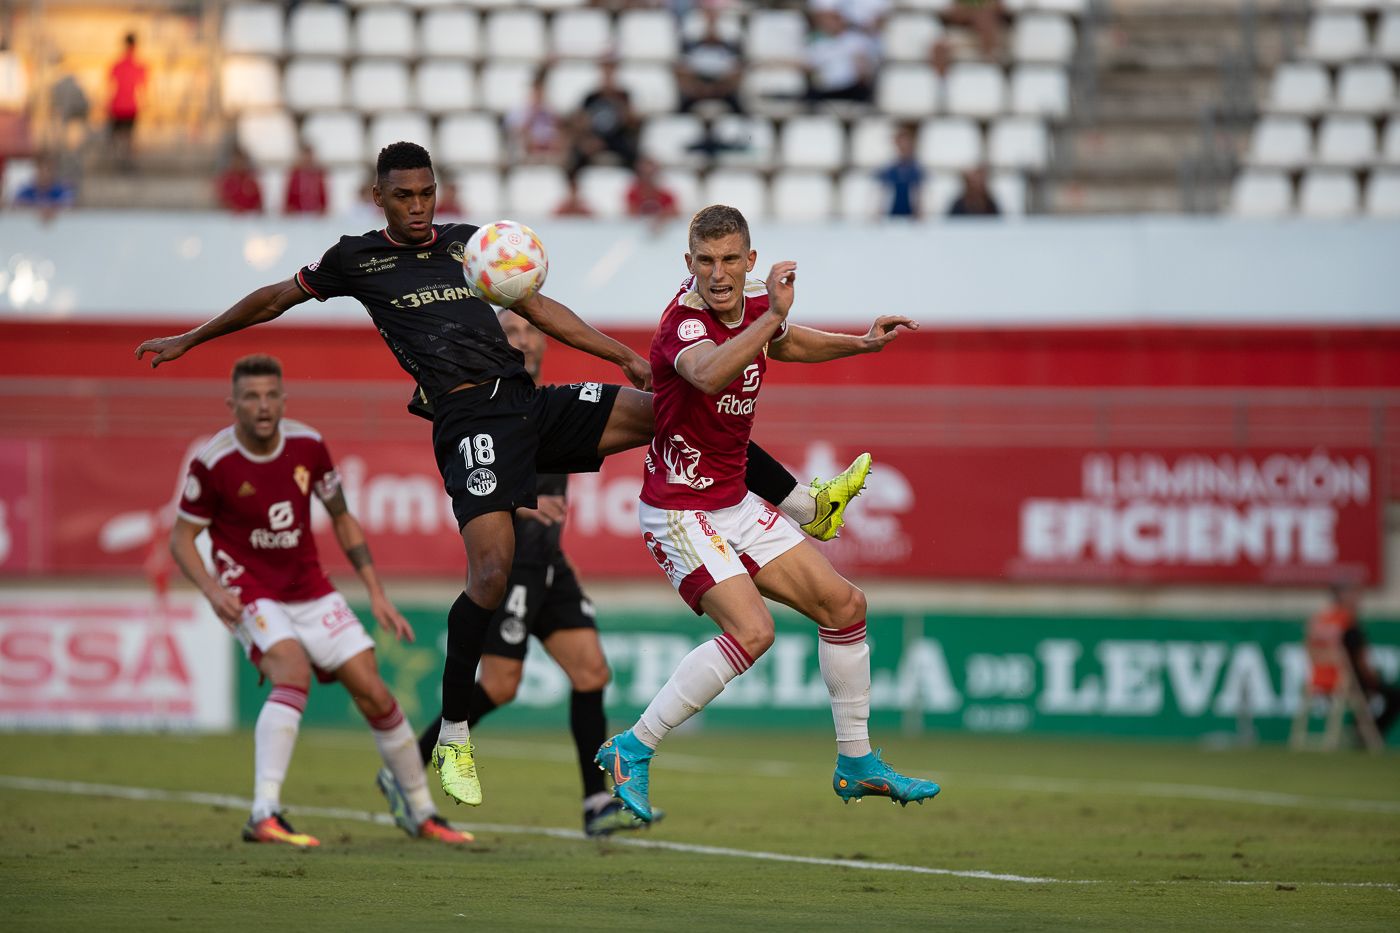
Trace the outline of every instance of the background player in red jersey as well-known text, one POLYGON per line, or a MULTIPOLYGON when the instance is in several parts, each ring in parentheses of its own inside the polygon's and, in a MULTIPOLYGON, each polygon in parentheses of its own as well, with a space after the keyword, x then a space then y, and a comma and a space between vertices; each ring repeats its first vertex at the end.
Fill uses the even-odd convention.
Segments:
POLYGON ((321 568, 312 534, 310 497, 313 492, 327 508, 339 543, 366 586, 377 623, 398 638, 412 640, 412 628, 386 596, 374 568, 361 526, 348 510, 335 467, 320 435, 306 425, 283 418, 284 398, 280 363, 270 356, 246 356, 235 363, 232 376, 233 425, 217 433, 191 462, 171 536, 171 552, 179 568, 201 591, 272 687, 255 726, 255 793, 253 811, 243 831, 244 840, 318 846, 316 838, 295 831, 281 814, 280 789, 290 762, 313 670, 321 680, 339 679, 369 723, 382 758, 402 788, 412 810, 411 834, 450 843, 470 842, 472 837, 454 830, 435 812, 412 729, 377 671, 371 638, 321 568), (209 573, 196 548, 196 537, 208 529, 217 578, 209 573))
POLYGON ((709 615, 723 633, 689 652, 632 728, 603 744, 594 760, 614 778, 614 795, 642 820, 650 820, 649 761, 663 738, 720 694, 728 682, 749 668, 774 642, 774 624, 764 596, 798 610, 819 625, 818 661, 831 698, 838 750, 833 790, 846 801, 879 794, 902 804, 932 798, 939 785, 897 773, 872 752, 868 730, 871 681, 864 596, 767 503, 749 493, 744 485, 745 451, 768 358, 796 362, 819 362, 883 349, 904 328, 917 329, 917 322, 899 315, 880 316, 863 336, 827 333, 788 323, 797 267, 791 260, 773 265, 766 283, 746 280, 756 261, 744 215, 734 208, 715 204, 698 212, 691 221, 686 262, 691 274, 664 313, 651 346, 656 432, 647 456, 639 513, 644 542, 680 595, 697 613, 709 615))

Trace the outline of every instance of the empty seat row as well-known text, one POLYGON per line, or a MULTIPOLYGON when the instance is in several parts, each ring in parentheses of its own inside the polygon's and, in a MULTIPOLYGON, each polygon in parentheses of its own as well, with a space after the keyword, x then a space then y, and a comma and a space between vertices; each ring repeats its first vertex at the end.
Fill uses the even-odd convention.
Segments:
POLYGON ((1355 173, 1336 169, 1317 169, 1304 173, 1295 198, 1292 180, 1283 172, 1252 169, 1239 174, 1231 191, 1231 212, 1239 216, 1275 218, 1297 213, 1304 216, 1321 218, 1353 216, 1360 213, 1381 217, 1400 217, 1400 171, 1388 170, 1372 173, 1364 187, 1355 173))
POLYGON ((878 110, 891 115, 917 118, 940 112, 985 118, 1008 112, 1063 118, 1069 115, 1071 94, 1068 73, 1061 68, 1043 65, 1022 65, 1012 69, 1009 80, 1000 67, 989 63, 965 62, 951 67, 943 79, 930 67, 911 64, 888 64, 879 71, 875 91, 875 105, 878 110))
POLYGON ((311 147, 319 161, 328 166, 365 166, 381 148, 395 141, 410 140, 428 147, 437 163, 449 166, 496 165, 507 157, 499 121, 494 115, 483 113, 462 113, 445 116, 435 126, 425 114, 408 112, 380 114, 367 121, 357 113, 346 111, 320 111, 307 115, 299 127, 286 110, 250 111, 240 116, 235 129, 239 145, 259 166, 290 164, 302 142, 311 147))
POLYGON ((1307 121, 1301 117, 1267 116, 1255 125, 1247 158, 1248 163, 1255 166, 1283 168, 1300 168, 1310 164, 1356 167, 1379 163, 1400 165, 1400 118, 1390 119, 1382 131, 1378 131, 1376 121, 1369 117, 1349 115, 1324 117, 1319 126, 1314 146, 1314 135, 1307 121))
POLYGON ((1375 57, 1391 61, 1400 61, 1400 8, 1382 14, 1376 23, 1374 36, 1371 36, 1366 18, 1359 12, 1335 11, 1318 13, 1310 20, 1303 53, 1305 58, 1323 62, 1338 63, 1351 60, 1375 57))
POLYGON ((1313 115, 1332 110, 1347 112, 1377 114, 1400 109, 1395 70, 1389 63, 1375 62, 1347 64, 1338 69, 1335 87, 1326 67, 1316 63, 1301 62, 1279 64, 1272 79, 1267 109, 1277 113, 1289 113, 1313 115))

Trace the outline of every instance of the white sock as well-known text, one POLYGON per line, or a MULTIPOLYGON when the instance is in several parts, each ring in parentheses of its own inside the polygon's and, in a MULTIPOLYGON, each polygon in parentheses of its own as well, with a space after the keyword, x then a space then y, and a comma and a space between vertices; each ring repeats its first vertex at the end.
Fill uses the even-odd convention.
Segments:
POLYGON ((800 524, 810 522, 816 518, 816 500, 812 495, 810 485, 798 483, 779 505, 780 511, 800 524))
POLYGON ((867 624, 863 621, 843 629, 819 628, 819 665, 830 696, 838 750, 841 755, 857 757, 872 753, 868 728, 871 682, 868 644, 865 639, 867 624))
POLYGON ((753 660, 734 638, 726 633, 700 645, 688 653, 642 714, 632 731, 639 740, 654 750, 667 734, 702 709, 723 691, 726 684, 752 665, 753 660))
POLYGON ((586 796, 583 801, 583 809, 588 813, 596 813, 600 811, 610 803, 613 799, 612 795, 606 791, 586 796))
POLYGON ((470 735, 469 724, 465 721, 454 722, 443 719, 440 728, 438 744, 460 744, 468 742, 470 735))
POLYGON ((261 710, 255 726, 255 782, 252 815, 256 821, 260 821, 280 811, 280 790, 290 763, 307 697, 307 691, 299 687, 288 685, 274 685, 261 710))
POLYGON ((418 825, 437 812, 431 797, 415 734, 396 702, 390 712, 381 718, 368 720, 382 760, 392 773, 408 800, 414 822, 418 825))

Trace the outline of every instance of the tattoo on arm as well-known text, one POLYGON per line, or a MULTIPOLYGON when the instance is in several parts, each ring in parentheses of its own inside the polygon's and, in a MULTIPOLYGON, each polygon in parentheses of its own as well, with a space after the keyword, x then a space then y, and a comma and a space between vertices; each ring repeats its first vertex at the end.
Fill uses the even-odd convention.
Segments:
POLYGON ((337 487, 334 493, 329 497, 322 500, 324 506, 330 516, 337 517, 347 512, 348 508, 346 501, 344 492, 342 488, 337 487))
POLYGON ((367 543, 361 543, 348 549, 346 554, 353 567, 358 571, 368 566, 372 565, 372 559, 369 547, 367 543))

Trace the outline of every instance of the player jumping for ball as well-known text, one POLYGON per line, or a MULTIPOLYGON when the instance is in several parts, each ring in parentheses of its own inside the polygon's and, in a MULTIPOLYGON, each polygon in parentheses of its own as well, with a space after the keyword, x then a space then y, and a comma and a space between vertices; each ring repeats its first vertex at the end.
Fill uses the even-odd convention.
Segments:
MULTIPOLYGON (((592 328, 564 305, 538 293, 512 309, 553 338, 618 365, 637 389, 599 383, 538 387, 525 372, 519 352, 510 347, 490 305, 465 288, 461 264, 473 224, 433 224, 437 185, 428 151, 413 143, 397 142, 379 152, 374 199, 385 215, 385 228, 357 236, 346 236, 290 279, 255 290, 220 315, 184 334, 148 340, 135 349, 138 358, 153 352, 152 366, 176 359, 199 344, 276 317, 304 301, 350 295, 361 302, 399 363, 417 381, 417 397, 430 404, 436 461, 452 503, 468 560, 467 586, 448 612, 448 645, 442 684, 444 718, 434 759, 447 794, 474 806, 482 800, 467 720, 476 671, 492 615, 504 599, 514 551, 513 510, 536 505, 536 473, 596 472, 605 456, 651 442, 654 425, 652 405, 649 362, 629 348, 592 328)), ((770 456, 751 443, 744 483, 800 523, 805 531, 823 540, 837 534, 846 505, 862 489, 871 464, 866 454, 831 481, 802 486, 770 456)))
POLYGON ((871 679, 864 596, 770 506, 744 489, 745 455, 767 359, 813 363, 882 350, 904 328, 917 329, 918 323, 900 315, 879 316, 865 335, 831 334, 787 322, 794 295, 796 262, 773 264, 766 283, 746 279, 756 260, 745 217, 732 207, 717 205, 700 210, 691 220, 686 261, 691 274, 663 314, 651 346, 656 430, 646 461, 639 516, 644 543, 688 606, 713 620, 723 633, 689 652, 631 729, 604 742, 594 760, 613 777, 615 796, 642 821, 654 818, 649 796, 649 762, 665 735, 704 708, 774 643, 774 624, 763 597, 794 608, 818 624, 818 663, 830 695, 837 741, 834 791, 846 802, 877 794, 904 805, 938 795, 938 784, 899 774, 872 751, 868 730, 871 679))

